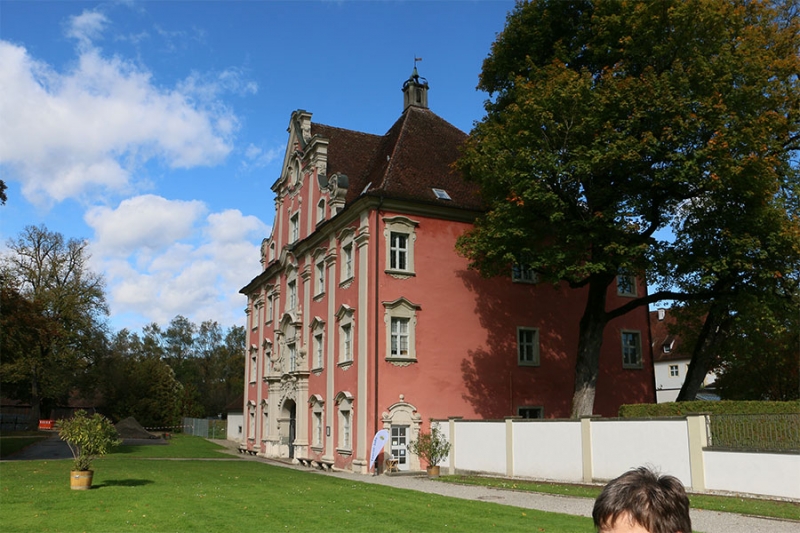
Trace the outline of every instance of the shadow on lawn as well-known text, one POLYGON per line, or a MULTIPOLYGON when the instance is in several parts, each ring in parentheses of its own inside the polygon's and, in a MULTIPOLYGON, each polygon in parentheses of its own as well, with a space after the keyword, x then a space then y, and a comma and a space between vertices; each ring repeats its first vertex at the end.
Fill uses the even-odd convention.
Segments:
POLYGON ((114 486, 132 487, 148 485, 154 483, 154 480, 140 479, 122 479, 120 480, 107 480, 102 483, 97 484, 92 487, 94 488, 98 488, 114 486))

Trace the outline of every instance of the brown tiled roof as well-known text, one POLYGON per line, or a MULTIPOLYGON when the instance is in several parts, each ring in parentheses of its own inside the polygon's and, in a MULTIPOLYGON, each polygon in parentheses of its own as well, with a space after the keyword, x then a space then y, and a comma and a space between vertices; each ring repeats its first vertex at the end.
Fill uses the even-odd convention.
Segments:
POLYGON ((670 332, 670 327, 674 326, 675 322, 675 318, 670 313, 668 309, 664 309, 664 320, 659 320, 659 311, 651 311, 649 314, 652 344, 652 349, 654 361, 667 361, 685 359, 691 359, 691 354, 685 353, 680 337, 675 335, 670 332), (665 346, 672 346, 668 352, 663 351, 665 346))
POLYGON ((339 172, 348 176, 349 184, 346 200, 349 204, 362 194, 369 184, 368 194, 474 210, 482 209, 478 186, 464 181, 460 173, 453 168, 453 164, 459 156, 459 149, 467 135, 429 110, 410 106, 384 136, 379 136, 318 124, 312 124, 312 134, 318 134, 329 139, 327 176, 339 172), (432 188, 444 189, 452 201, 437 200, 432 188))

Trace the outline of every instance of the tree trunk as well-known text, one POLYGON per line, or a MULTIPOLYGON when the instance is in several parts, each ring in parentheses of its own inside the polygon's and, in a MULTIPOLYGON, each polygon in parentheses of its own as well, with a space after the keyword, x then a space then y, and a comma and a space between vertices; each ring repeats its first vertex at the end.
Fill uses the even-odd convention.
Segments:
POLYGON ((39 392, 38 379, 36 373, 33 373, 31 379, 31 410, 30 417, 28 421, 28 429, 33 431, 38 429, 39 420, 41 417, 41 396, 39 392))
POLYGON ((714 302, 707 315, 693 351, 686 378, 675 401, 691 401, 695 400, 707 374, 714 365, 718 355, 718 346, 724 337, 729 315, 724 304, 714 302))
POLYGON ((610 283, 602 278, 590 281, 585 310, 580 322, 578 351, 576 363, 575 386, 572 407, 571 418, 578 418, 593 414, 597 378, 599 370, 599 357, 603 339, 603 333, 608 320, 605 308, 607 290, 610 283))

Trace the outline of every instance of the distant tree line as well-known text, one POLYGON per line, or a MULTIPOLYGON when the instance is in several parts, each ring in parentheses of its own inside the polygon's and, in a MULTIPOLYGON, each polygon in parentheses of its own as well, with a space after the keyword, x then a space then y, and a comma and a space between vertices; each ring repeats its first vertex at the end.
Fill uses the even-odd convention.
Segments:
POLYGON ((67 239, 43 226, 27 226, 16 239, 8 240, 7 251, 0 258, 0 387, 3 397, 31 404, 31 426, 49 415, 54 407, 68 405, 71 398, 79 397, 116 421, 133 415, 146 428, 178 425, 182 416, 203 417, 220 415, 242 393, 245 338, 245 328, 237 325, 224 330, 216 321, 208 320, 198 325, 182 316, 176 316, 165 329, 155 323, 145 326, 140 334, 126 329, 112 333, 107 322, 108 312, 103 278, 88 268, 87 241, 67 239))

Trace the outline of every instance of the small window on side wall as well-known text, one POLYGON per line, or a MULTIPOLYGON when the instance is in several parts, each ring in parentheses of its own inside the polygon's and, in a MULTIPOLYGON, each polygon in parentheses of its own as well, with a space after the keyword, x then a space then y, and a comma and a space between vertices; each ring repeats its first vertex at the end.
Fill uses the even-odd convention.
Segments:
POLYGON ((637 296, 636 277, 627 273, 620 273, 617 277, 617 294, 620 296, 633 297, 637 296))
POLYGON ((623 364, 623 368, 642 368, 641 334, 637 331, 621 331, 623 364))
POLYGON ((517 408, 517 415, 525 419, 543 419, 543 407, 539 406, 521 406, 517 408))
POLYGON ((518 362, 519 366, 539 366, 539 332, 538 328, 517 327, 517 334, 518 362))

